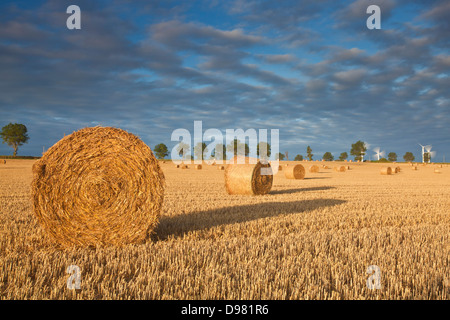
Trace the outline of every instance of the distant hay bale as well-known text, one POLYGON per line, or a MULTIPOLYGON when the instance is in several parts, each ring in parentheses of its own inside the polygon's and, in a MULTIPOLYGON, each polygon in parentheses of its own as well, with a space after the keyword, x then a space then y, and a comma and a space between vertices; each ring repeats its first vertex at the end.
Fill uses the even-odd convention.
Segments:
POLYGON ((202 169, 202 165, 201 164, 197 164, 196 166, 195 164, 195 169, 197 170, 201 170, 202 169))
POLYGON ((393 172, 394 170, 396 174, 397 173, 401 172, 401 168, 398 166, 394 168, 393 167, 393 172))
POLYGON ((320 172, 319 171, 319 167, 317 165, 313 165, 309 167, 309 172, 314 173, 320 172))
POLYGON ((278 170, 281 171, 283 170, 283 168, 280 164, 280 166, 278 166, 278 170))
POLYGON ((413 166, 412 169, 413 170, 418 170, 417 166, 413 166))
POLYGON ((329 169, 329 167, 325 165, 322 165, 322 168, 325 169, 329 169))
POLYGON ((352 168, 349 166, 347 166, 347 170, 350 170, 352 168))
POLYGON ((284 173, 285 177, 288 179, 295 179, 299 180, 304 179, 305 175, 305 168, 300 164, 296 164, 298 165, 295 165, 287 167, 284 173))
POLYGON ((174 166, 177 168, 180 168, 180 165, 178 164, 174 166))
POLYGON ((46 151, 42 158, 33 165, 33 178, 31 189, 33 209, 40 223, 52 239, 56 240, 62 247, 81 247, 101 245, 122 245, 139 242, 147 238, 158 223, 164 196, 164 175, 150 148, 136 136, 123 130, 109 127, 85 128, 66 136, 46 151))
MULTIPOLYGON (((245 157, 243 162, 246 162, 242 164, 236 161, 226 166, 225 171, 225 186, 228 194, 255 195, 263 195, 269 193, 273 184, 273 175, 261 175, 261 168, 270 168, 270 163, 263 164, 256 158, 256 164, 250 163, 251 158, 245 157)), ((236 156, 233 160, 237 160, 236 156)))
POLYGON ((185 164, 183 164, 179 166, 181 167, 179 168, 184 169, 189 169, 189 166, 185 164))
POLYGON ((438 169, 436 169, 435 168, 434 173, 440 173, 442 172, 438 169))
POLYGON ((334 170, 337 172, 344 172, 346 171, 346 167, 344 166, 337 166, 333 168, 335 169, 334 170))
POLYGON ((392 168, 390 167, 383 167, 381 170, 381 175, 391 175, 392 173, 392 168))
POLYGON ((225 170, 225 166, 223 165, 219 165, 218 168, 218 170, 225 170))

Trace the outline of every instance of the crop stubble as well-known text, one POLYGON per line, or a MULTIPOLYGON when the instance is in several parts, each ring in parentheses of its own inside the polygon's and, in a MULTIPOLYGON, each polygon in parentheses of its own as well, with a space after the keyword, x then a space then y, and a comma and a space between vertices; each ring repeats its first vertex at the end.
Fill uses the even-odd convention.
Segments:
POLYGON ((224 187, 223 172, 204 163, 203 170, 178 170, 169 162, 161 165, 166 177, 166 188, 162 216, 154 238, 141 245, 129 245, 122 248, 98 247, 94 249, 56 250, 31 211, 30 197, 31 167, 34 161, 12 160, 0 167, 0 294, 2 299, 308 299, 448 299, 450 212, 449 214, 450 167, 441 168, 442 174, 435 175, 433 166, 421 167, 417 171, 403 170, 398 174, 389 176, 380 175, 381 164, 354 164, 351 171, 340 173, 325 168, 318 173, 307 173, 304 180, 288 180, 282 172, 276 175, 271 193, 264 196, 227 195, 224 187), (369 265, 380 266, 382 290, 369 290, 366 285, 368 276, 365 272, 369 265), (73 264, 81 268, 81 290, 74 291, 67 288, 67 267, 73 264))

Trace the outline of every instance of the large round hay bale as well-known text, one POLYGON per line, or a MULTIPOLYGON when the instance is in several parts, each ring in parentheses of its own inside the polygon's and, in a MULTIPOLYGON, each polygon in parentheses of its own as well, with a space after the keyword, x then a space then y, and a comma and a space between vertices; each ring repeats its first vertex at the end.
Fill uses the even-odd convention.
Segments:
POLYGON ((346 171, 346 167, 344 166, 336 166, 335 168, 334 166, 334 171, 339 172, 344 172, 346 171))
POLYGON ((147 238, 158 223, 164 196, 164 175, 150 148, 136 136, 123 130, 109 127, 85 128, 66 136, 50 148, 33 167, 32 196, 34 213, 47 233, 63 247, 107 245, 122 245, 139 242, 147 238))
POLYGON ((391 175, 392 173, 392 168, 390 167, 383 167, 381 170, 381 175, 391 175))
MULTIPOLYGON (((225 171, 225 186, 228 194, 257 195, 263 195, 269 193, 273 184, 273 175, 261 175, 261 168, 270 168, 270 163, 267 162, 263 164, 256 158, 256 164, 250 162, 251 158, 245 157, 245 163, 241 164, 239 161, 234 161, 226 166, 225 171)), ((236 160, 236 156, 233 160, 236 160)))
POLYGON ((297 164, 297 165, 287 167, 284 173, 285 177, 288 179, 304 179, 305 175, 305 169, 301 164, 297 164))
POLYGON ((394 168, 392 168, 393 173, 399 173, 401 170, 402 169, 398 166, 394 168))
POLYGON ((313 165, 309 167, 309 172, 314 173, 320 172, 319 171, 319 167, 317 165, 313 165))

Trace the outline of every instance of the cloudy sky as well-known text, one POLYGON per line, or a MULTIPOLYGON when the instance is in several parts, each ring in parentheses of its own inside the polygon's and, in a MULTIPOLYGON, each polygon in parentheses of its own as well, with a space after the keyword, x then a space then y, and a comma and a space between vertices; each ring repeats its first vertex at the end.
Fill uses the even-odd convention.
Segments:
MULTIPOLYGON (((260 1, 242 0, 228 1, 70 0, 49 0, 9 1, 1 0, 0 8, 0 128, 12 121, 28 126, 30 142, 19 149, 19 155, 39 155, 65 135, 87 126, 115 126, 136 134, 152 148, 162 142, 172 149, 171 133, 178 128, 193 130, 194 119, 203 121, 203 129, 280 129, 280 152, 288 151, 291 159, 297 154, 306 155, 306 146, 311 145, 316 160, 329 150, 337 158, 341 152, 349 152, 352 143, 362 140, 387 152, 396 152, 400 158, 408 151, 413 152, 417 159, 421 157, 419 143, 433 145, 437 161, 450 160, 450 22, 450 1, 376 0, 338 1, 260 1), (68 30, 66 7, 76 3, 81 9, 81 30, 68 30), (373 3, 381 8, 381 30, 368 30, 366 8, 373 3)), ((0 154, 12 154, 12 148, 0 143, 0 154)))

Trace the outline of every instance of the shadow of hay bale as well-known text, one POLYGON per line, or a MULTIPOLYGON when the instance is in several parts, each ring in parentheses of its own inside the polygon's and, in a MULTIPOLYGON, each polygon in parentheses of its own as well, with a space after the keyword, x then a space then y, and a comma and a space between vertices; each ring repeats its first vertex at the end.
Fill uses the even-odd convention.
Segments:
POLYGON ((204 230, 219 226, 246 222, 264 218, 281 216, 282 215, 306 213, 320 208, 336 206, 348 202, 344 200, 332 199, 315 199, 313 200, 308 200, 289 202, 268 202, 256 204, 226 207, 210 210, 178 215, 171 217, 161 217, 159 226, 155 229, 155 235, 154 240, 165 240, 170 237, 182 237, 190 232, 195 231, 204 230))

